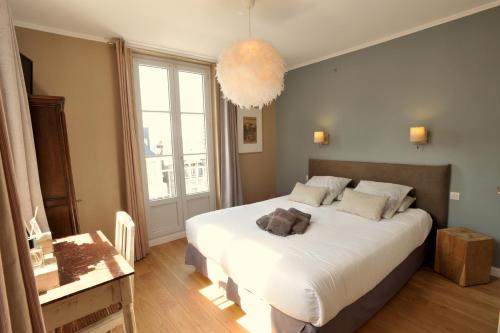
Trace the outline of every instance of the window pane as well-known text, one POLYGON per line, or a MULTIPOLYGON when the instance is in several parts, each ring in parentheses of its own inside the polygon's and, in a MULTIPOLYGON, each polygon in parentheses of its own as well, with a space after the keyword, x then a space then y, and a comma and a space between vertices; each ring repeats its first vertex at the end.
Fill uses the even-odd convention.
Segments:
POLYGON ((201 74, 185 72, 179 71, 179 88, 180 102, 181 112, 198 113, 204 113, 204 98, 203 75, 201 74))
POLYGON ((152 157, 146 158, 147 177, 148 183, 149 200, 155 200, 174 197, 176 196, 175 189, 175 181, 173 159, 170 155, 169 157, 152 157))
POLYGON ((149 157, 157 155, 172 155, 171 128, 171 117, 170 113, 147 112, 143 112, 142 115, 144 142, 144 153, 145 157, 149 157))
POLYGON ((170 111, 169 91, 168 72, 167 68, 156 67, 145 65, 139 65, 139 78, 141 102, 141 106, 142 110, 153 111, 170 111))
POLYGON ((193 154, 206 153, 206 145, 205 122, 205 116, 202 114, 182 114, 181 117, 182 139, 183 143, 183 154, 193 154))
POLYGON ((184 156, 184 170, 185 176, 186 194, 192 194, 204 192, 208 192, 209 188, 208 179, 208 171, 207 154, 200 154, 198 155, 194 155, 184 156))

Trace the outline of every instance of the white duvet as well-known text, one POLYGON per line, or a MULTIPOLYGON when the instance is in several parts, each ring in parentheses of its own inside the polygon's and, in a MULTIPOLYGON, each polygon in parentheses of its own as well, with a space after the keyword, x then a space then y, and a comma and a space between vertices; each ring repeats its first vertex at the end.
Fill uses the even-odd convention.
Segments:
POLYGON ((393 217, 376 222, 350 214, 336 211, 337 202, 330 206, 313 207, 290 201, 285 196, 253 204, 216 211, 193 217, 186 222, 187 240, 206 257, 218 264, 238 285, 288 315, 319 327, 335 317, 337 313, 372 289, 416 248, 423 243, 431 229, 432 221, 429 214, 419 209, 410 209, 393 217), (278 207, 286 209, 293 207, 312 215, 311 224, 305 234, 285 237, 276 236, 259 229, 255 222, 260 217, 271 212, 278 207))

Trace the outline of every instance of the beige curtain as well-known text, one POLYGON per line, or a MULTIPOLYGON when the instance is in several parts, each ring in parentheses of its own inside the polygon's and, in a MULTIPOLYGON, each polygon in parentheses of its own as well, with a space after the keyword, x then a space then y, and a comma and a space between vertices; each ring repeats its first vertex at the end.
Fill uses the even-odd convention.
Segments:
POLYGON ((127 211, 132 218, 136 225, 135 250, 135 259, 139 260, 146 256, 149 251, 148 229, 146 219, 142 178, 140 167, 141 163, 140 156, 138 134, 138 124, 133 101, 133 91, 131 77, 131 55, 129 50, 122 39, 115 39, 114 43, 116 51, 117 64, 121 106, 122 125, 124 152, 126 187, 127 211))
POLYGON ((11 152, 15 168, 15 180, 20 202, 21 216, 24 221, 28 221, 33 215, 36 206, 39 207, 37 219, 43 231, 49 230, 41 193, 30 114, 22 69, 19 57, 19 51, 14 28, 8 7, 7 0, 0 0, 0 88, 5 108, 5 113, 11 152))
POLYGON ((32 217, 35 205, 40 207, 38 219, 43 229, 48 229, 41 196, 31 123, 15 32, 6 0, 0 0, 0 161, 0 316, 0 327, 3 332, 45 332, 43 319, 31 265, 24 223, 32 217))
POLYGON ((216 65, 211 65, 212 95, 214 146, 216 201, 216 208, 218 209, 236 206, 243 204, 243 193, 240 168, 238 148, 237 117, 237 107, 228 100, 224 98, 216 78, 216 65))
POLYGON ((0 170, 0 289, 0 324, 1 332, 44 332, 44 324, 30 261, 26 236, 19 205, 13 172, 14 168, 12 158, 8 151, 8 143, 5 124, 4 105, 0 100, 0 153, 1 157, 0 170))
POLYGON ((211 70, 211 82, 212 92, 211 90, 212 98, 212 111, 213 137, 214 159, 215 179, 216 209, 222 208, 221 188, 221 184, 220 151, 221 148, 219 124, 220 118, 220 97, 221 93, 219 85, 216 78, 216 66, 217 65, 213 64, 210 66, 211 70))
POLYGON ((237 111, 237 107, 227 99, 221 97, 220 101, 219 122, 220 150, 220 192, 221 208, 226 208, 236 206, 243 204, 242 184, 241 180, 238 147, 237 111))

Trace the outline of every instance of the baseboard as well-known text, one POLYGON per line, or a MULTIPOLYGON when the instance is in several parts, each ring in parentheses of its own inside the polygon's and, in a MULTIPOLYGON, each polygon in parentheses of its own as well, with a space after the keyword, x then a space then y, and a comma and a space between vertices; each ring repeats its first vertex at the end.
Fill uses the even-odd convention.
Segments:
POLYGON ((149 244, 150 246, 154 246, 170 242, 176 240, 186 237, 186 235, 185 231, 181 231, 183 232, 179 232, 156 238, 152 239, 149 240, 149 244))
POLYGON ((491 272, 490 274, 495 277, 499 277, 500 279, 500 268, 493 266, 491 268, 491 272))

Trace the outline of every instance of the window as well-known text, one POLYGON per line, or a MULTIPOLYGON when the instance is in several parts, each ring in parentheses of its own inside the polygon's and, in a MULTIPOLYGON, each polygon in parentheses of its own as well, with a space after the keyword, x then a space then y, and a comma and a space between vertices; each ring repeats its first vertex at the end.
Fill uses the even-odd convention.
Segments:
POLYGON ((152 201, 176 196, 175 175, 172 144, 172 117, 170 109, 169 82, 169 72, 167 68, 158 67, 140 64, 138 69, 139 75, 140 104, 142 115, 142 122, 144 138, 144 157, 146 160, 146 167, 149 198, 152 201))
POLYGON ((183 71, 178 71, 182 137, 185 172, 185 180, 186 194, 193 194, 209 191, 209 186, 207 169, 208 165, 207 160, 206 120, 204 100, 205 90, 203 76, 202 74, 183 71))
POLYGON ((175 181, 184 178, 185 194, 188 195, 209 192, 207 136, 206 121, 205 79, 207 74, 178 69, 174 66, 153 61, 144 61, 137 64, 139 106, 141 114, 142 123, 147 182, 150 201, 162 200, 177 197, 179 190, 175 181), (184 175, 176 175, 176 164, 184 167, 184 175), (177 88, 171 88, 178 84, 177 88))

